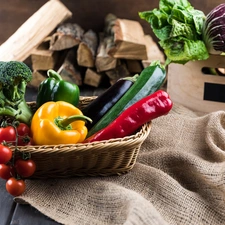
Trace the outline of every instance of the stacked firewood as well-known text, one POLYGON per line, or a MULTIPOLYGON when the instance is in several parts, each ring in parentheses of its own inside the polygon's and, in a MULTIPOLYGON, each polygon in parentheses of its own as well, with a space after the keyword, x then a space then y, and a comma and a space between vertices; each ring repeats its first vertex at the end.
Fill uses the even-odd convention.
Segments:
POLYGON ((64 79, 73 82, 80 86, 85 84, 96 87, 100 86, 102 81, 106 76, 111 85, 120 78, 133 75, 140 72, 154 60, 159 60, 164 63, 164 56, 150 35, 145 34, 140 23, 136 21, 118 18, 112 14, 108 14, 105 18, 103 32, 97 33, 90 29, 86 31, 80 26, 74 23, 63 23, 58 26, 52 34, 45 38, 42 42, 31 54, 31 60, 33 72, 33 79, 30 85, 34 87, 38 87, 41 81, 46 78, 47 70, 52 69, 56 70, 64 79))

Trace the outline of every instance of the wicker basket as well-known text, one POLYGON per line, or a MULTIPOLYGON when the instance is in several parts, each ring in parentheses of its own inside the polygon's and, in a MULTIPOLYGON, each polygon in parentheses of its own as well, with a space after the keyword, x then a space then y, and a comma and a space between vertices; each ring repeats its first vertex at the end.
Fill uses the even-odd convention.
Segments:
MULTIPOLYGON (((31 157, 36 163, 37 169, 32 178, 42 179, 49 178, 66 178, 76 176, 98 176, 119 175, 127 172, 133 168, 140 148, 143 142, 149 134, 151 127, 151 122, 149 122, 141 127, 141 128, 136 134, 123 138, 117 139, 113 139, 106 141, 96 142, 84 144, 53 145, 33 146, 27 146, 19 147, 20 151, 31 153, 31 157)), ((81 97, 79 108, 81 108, 93 100, 94 97, 81 97)), ((28 103, 33 105, 34 103, 28 103)))

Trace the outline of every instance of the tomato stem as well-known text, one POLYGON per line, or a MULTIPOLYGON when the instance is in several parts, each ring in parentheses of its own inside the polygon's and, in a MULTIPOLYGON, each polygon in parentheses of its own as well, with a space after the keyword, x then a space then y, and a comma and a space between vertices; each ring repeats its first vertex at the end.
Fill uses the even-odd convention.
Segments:
MULTIPOLYGON (((18 150, 18 132, 15 124, 13 122, 11 125, 10 123, 11 127, 12 125, 15 130, 16 136, 15 145, 15 149, 13 153, 12 160, 12 164, 14 167, 15 163, 15 157, 18 150)), ((18 176, 18 174, 15 175, 18 176)))

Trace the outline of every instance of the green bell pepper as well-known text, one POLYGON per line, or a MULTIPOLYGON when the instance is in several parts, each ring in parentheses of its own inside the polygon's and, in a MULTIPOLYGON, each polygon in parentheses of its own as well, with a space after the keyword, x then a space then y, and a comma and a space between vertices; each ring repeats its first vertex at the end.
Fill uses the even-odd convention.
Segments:
POLYGON ((80 92, 79 88, 74 82, 74 84, 70 82, 63 80, 61 76, 56 72, 51 69, 47 71, 48 78, 42 81, 39 86, 37 95, 36 100, 36 105, 38 108, 43 104, 46 102, 51 101, 65 101, 70 103, 75 106, 77 106, 79 102, 80 92))

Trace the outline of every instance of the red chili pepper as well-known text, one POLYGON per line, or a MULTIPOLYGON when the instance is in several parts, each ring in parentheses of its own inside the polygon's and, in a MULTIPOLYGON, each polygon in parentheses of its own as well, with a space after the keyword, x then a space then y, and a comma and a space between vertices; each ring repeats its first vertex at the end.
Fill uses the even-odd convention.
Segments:
POLYGON ((167 114, 171 109, 173 104, 167 92, 163 91, 164 90, 159 90, 152 94, 143 98, 126 109, 110 124, 106 127, 97 132, 85 140, 84 143, 92 142, 97 141, 108 140, 114 138, 122 138, 132 134, 145 123, 146 123, 156 118, 167 114))

